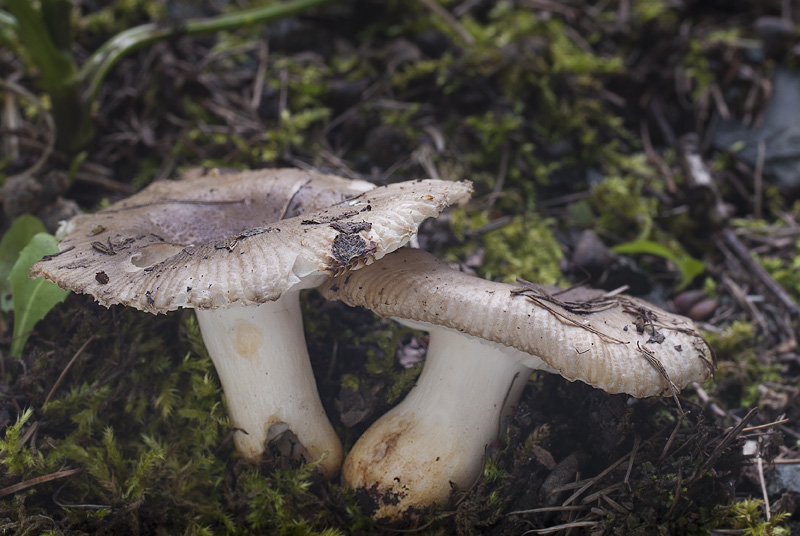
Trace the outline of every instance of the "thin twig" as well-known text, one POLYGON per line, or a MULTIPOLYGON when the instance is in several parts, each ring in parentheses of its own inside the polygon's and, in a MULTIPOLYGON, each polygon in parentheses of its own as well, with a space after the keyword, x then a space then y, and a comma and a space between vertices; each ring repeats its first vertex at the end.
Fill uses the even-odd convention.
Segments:
POLYGON ((754 202, 753 215, 755 219, 762 219, 763 188, 763 172, 765 160, 765 144, 763 140, 760 140, 758 144, 756 163, 754 173, 754 195, 753 193, 754 202))
POLYGON ((598 525, 598 521, 577 521, 569 523, 540 529, 532 529, 522 533, 522 536, 530 534, 549 534, 564 530, 568 530, 572 528, 587 527, 594 527, 598 525))
POLYGON ((253 92, 250 104, 252 109, 256 110, 260 107, 265 80, 266 76, 267 64, 269 56, 269 50, 268 41, 264 38, 259 48, 259 64, 253 86, 253 92))
POLYGON ((659 458, 659 462, 663 461, 667 454, 676 436, 679 429, 682 424, 686 414, 684 413, 680 413, 677 422, 664 447, 659 458))
POLYGON ((737 235, 730 229, 723 229, 720 233, 721 240, 725 244, 744 266, 759 282, 765 286, 770 293, 796 317, 800 317, 800 307, 788 293, 772 277, 759 263, 755 261, 747 248, 741 241, 737 235))
POLYGON ((96 334, 92 334, 82 345, 76 352, 64 368, 46 397, 42 407, 47 405, 53 395, 62 382, 70 368, 92 340, 95 338, 96 334))
POLYGON ((12 494, 39 484, 70 476, 83 471, 82 467, 76 469, 61 471, 38 477, 21 482, 17 484, 0 489, 0 497, 12 494))
POLYGON ((557 512, 566 511, 577 511, 586 510, 586 506, 577 506, 560 506, 544 507, 508 512, 505 516, 530 514, 537 513, 557 512))
POLYGON ((38 97, 20 85, 7 80, 0 80, 0 88, 20 96, 31 102, 44 120, 50 132, 47 142, 43 149, 42 153, 33 165, 16 175, 35 175, 45 164, 54 150, 56 137, 56 130, 55 123, 52 116, 39 99, 38 97))
POLYGON ((760 455, 757 458, 757 467, 762 494, 764 503, 765 515, 767 521, 769 521, 771 517, 770 505, 768 492, 767 492, 763 469, 763 460, 760 455))
POLYGON ((758 414, 758 408, 752 408, 736 426, 727 431, 725 435, 722 439, 715 447, 704 463, 699 466, 688 480, 689 482, 693 482, 699 475, 703 475, 712 465, 716 460, 724 451, 739 435, 744 427, 758 414))
POLYGON ((628 453, 607 468, 596 476, 590 479, 567 499, 562 504, 562 506, 567 506, 577 498, 585 491, 608 474, 625 461, 632 455, 628 453))
POLYGON ((769 423, 751 427, 749 427, 742 429, 742 432, 745 433, 754 431, 784 424, 791 420, 787 418, 781 420, 769 423))
POLYGON ((623 483, 627 486, 629 490, 631 489, 629 480, 633 467, 635 458, 641 443, 641 438, 637 433, 634 438, 634 443, 632 448, 631 455, 624 479, 623 478, 623 483))
POLYGON ((470 46, 475 44, 475 39, 457 19, 446 9, 439 3, 433 0, 419 0, 421 4, 422 4, 454 30, 465 43, 470 46))

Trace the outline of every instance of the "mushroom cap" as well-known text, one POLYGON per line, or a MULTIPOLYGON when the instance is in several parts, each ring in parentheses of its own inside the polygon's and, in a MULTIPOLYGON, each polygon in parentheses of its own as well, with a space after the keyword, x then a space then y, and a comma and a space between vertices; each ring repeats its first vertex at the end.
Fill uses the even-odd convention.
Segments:
POLYGON ((438 215, 447 205, 466 201, 472 190, 470 183, 429 180, 404 182, 376 188, 370 183, 299 170, 261 170, 228 175, 193 176, 179 181, 153 183, 139 193, 93 214, 77 216, 68 222, 66 236, 59 242, 59 253, 44 258, 30 269, 32 278, 41 275, 67 289, 90 294, 105 306, 119 303, 157 314, 182 307, 213 308, 236 302, 247 304, 278 300, 287 290, 314 287, 328 276, 361 267, 402 246, 415 235, 422 220, 438 215))
POLYGON ((571 381, 578 380, 612 393, 626 393, 639 397, 673 394, 690 382, 705 380, 713 373, 714 353, 689 319, 667 312, 639 299, 621 295, 610 296, 600 291, 577 288, 560 294, 558 290, 529 284, 518 286, 484 280, 452 269, 446 263, 423 251, 405 247, 365 270, 327 280, 318 290, 328 299, 339 299, 352 306, 361 305, 384 317, 395 317, 422 326, 426 324, 439 326, 511 348, 509 355, 532 368, 541 368, 540 358, 548 368, 571 381))

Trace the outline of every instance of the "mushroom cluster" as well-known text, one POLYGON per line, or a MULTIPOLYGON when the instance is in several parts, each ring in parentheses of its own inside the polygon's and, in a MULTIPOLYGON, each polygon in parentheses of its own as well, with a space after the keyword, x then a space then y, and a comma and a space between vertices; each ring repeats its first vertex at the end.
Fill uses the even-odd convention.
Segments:
POLYGON ((409 242, 424 219, 437 216, 447 205, 466 201, 472 191, 470 183, 433 180, 412 181, 377 187, 371 183, 298 170, 256 170, 228 175, 189 173, 182 180, 154 183, 137 194, 97 212, 72 218, 60 232, 59 253, 44 258, 31 268, 31 277, 42 276, 69 290, 89 294, 105 306, 121 304, 152 313, 162 313, 184 307, 195 308, 202 335, 225 392, 229 414, 237 432, 234 437, 238 451, 248 460, 259 460, 267 446, 304 461, 318 460, 327 477, 339 472, 343 447, 321 405, 304 338, 299 299, 300 290, 315 287, 331 276, 360 269, 409 242))
POLYGON ((205 342, 225 392, 237 448, 246 460, 259 460, 268 447, 303 461, 317 460, 327 477, 341 471, 344 481, 375 505, 374 517, 395 521, 434 505, 445 506, 453 487, 466 489, 480 473, 487 445, 498 437, 503 418, 518 401, 532 370, 544 370, 615 393, 627 393, 636 397, 675 395, 687 384, 709 378, 715 367, 714 354, 690 321, 635 298, 579 288, 565 291, 528 284, 512 285, 488 281, 460 272, 422 250, 403 248, 426 218, 435 217, 449 205, 465 203, 472 191, 471 183, 434 180, 411 181, 382 186, 299 170, 266 170, 229 174, 191 172, 179 181, 154 183, 137 194, 96 213, 72 218, 60 233, 59 252, 33 265, 31 276, 43 276, 68 289, 90 294, 103 305, 122 304, 156 314, 184 307, 195 309, 205 342), (298 292, 317 286, 325 298, 359 306, 431 334, 422 376, 406 398, 372 425, 358 440, 342 463, 342 445, 320 402, 304 339, 298 292))

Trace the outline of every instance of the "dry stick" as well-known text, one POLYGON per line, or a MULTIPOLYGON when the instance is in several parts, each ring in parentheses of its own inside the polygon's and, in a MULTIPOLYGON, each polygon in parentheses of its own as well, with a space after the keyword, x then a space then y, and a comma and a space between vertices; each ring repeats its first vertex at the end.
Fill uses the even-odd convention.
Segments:
POLYGON ((726 120, 730 118, 731 114, 725 100, 721 89, 718 83, 714 82, 709 87, 710 93, 715 105, 717 111, 720 117, 726 120))
POLYGON ((92 334, 82 345, 67 364, 54 384, 47 396, 42 406, 45 407, 65 377, 70 368, 79 356, 92 340, 95 338, 96 334, 92 334))
POLYGON ((599 522, 597 521, 577 521, 569 523, 540 529, 532 529, 522 533, 522 536, 533 534, 549 534, 564 530, 568 530, 572 528, 585 527, 596 527, 599 522))
POLYGON ((629 515, 631 514, 630 510, 629 510, 618 503, 605 494, 600 497, 616 510, 624 515, 629 515))
POLYGON ((763 191, 763 172, 765 160, 765 144, 763 140, 760 140, 758 144, 757 154, 757 158, 754 173, 754 217, 757 219, 761 219, 762 215, 763 191))
POLYGON ((577 511, 584 510, 587 508, 584 506, 555 506, 551 507, 544 507, 508 512, 505 516, 530 514, 533 513, 562 512, 560 511, 577 511))
POLYGON ((632 453, 628 453, 596 476, 590 479, 580 488, 575 492, 566 500, 562 504, 562 506, 567 506, 572 502, 590 487, 600 480, 629 458, 632 453))
POLYGON ((440 4, 438 2, 431 0, 419 0, 421 4, 422 4, 449 26, 453 29, 466 44, 471 46, 475 44, 475 39, 453 15, 440 4))
POLYGON ((54 150, 55 146, 56 135, 55 124, 51 114, 47 110, 37 96, 27 90, 23 86, 7 80, 0 80, 0 88, 6 91, 23 97, 33 104, 37 111, 44 119, 46 125, 50 133, 49 137, 42 153, 34 164, 16 175, 16 176, 27 175, 35 176, 47 161, 54 150))
POLYGON ((682 424, 686 414, 684 413, 680 413, 677 422, 664 447, 659 458, 659 462, 663 461, 667 454, 676 436, 679 429, 682 424))
POLYGON ((745 291, 726 274, 722 274, 721 279, 722 283, 727 287, 741 308, 749 312, 751 316, 756 322, 764 333, 769 333, 769 328, 766 319, 761 311, 749 300, 745 291))
POLYGON ((23 445, 28 442, 38 429, 39 425, 39 421, 34 421, 18 441, 18 445, 23 445))
POLYGON ((503 189, 508 169, 509 154, 510 152, 508 143, 507 142, 503 144, 503 149, 501 155, 501 159, 494 187, 491 195, 488 201, 488 206, 489 208, 493 207, 496 200, 501 194, 503 189))
POLYGON ((382 526, 376 523, 375 527, 382 531, 404 534, 412 534, 420 532, 431 526, 436 520, 436 517, 432 517, 430 520, 423 524, 423 525, 408 529, 403 529, 386 526, 382 526))
POLYGON ((611 492, 617 491, 624 486, 624 482, 618 482, 605 488, 595 492, 583 498, 581 502, 584 504, 587 504, 602 498, 611 492))
POLYGON ((745 433, 780 425, 784 424, 790 421, 790 419, 786 418, 781 420, 769 423, 751 427, 749 427, 742 429, 742 432, 745 433))
POLYGON ((712 401, 707 393, 698 382, 693 382, 692 387, 700 399, 702 403, 712 410, 718 417, 725 418, 736 417, 722 409, 719 405, 712 401))
POLYGON ((770 507, 769 496, 767 492, 763 469, 763 461, 760 455, 757 458, 757 466, 760 484, 764 503, 766 520, 769 521, 771 517, 770 507))
POLYGON ((269 59, 269 49, 268 42, 265 38, 262 42, 259 48, 259 63, 257 73, 254 82, 250 105, 253 110, 257 110, 260 106, 262 98, 262 94, 266 76, 268 57, 269 59))
POLYGON ((720 233, 721 238, 724 243, 751 274, 773 294, 793 315, 800 318, 800 307, 794 300, 770 275, 762 266, 755 261, 746 247, 732 230, 728 229, 723 229, 720 233))
POLYGON ((656 153, 652 145, 648 124, 646 120, 640 121, 640 137, 648 159, 655 164, 662 176, 666 184, 667 192, 674 195, 677 191, 677 187, 672 173, 670 169, 666 164, 661 156, 656 153))
POLYGON ((27 480, 11 486, 0 489, 0 497, 12 494, 24 489, 43 483, 70 476, 83 471, 82 467, 76 469, 61 471, 27 480))
POLYGON ((758 408, 752 408, 737 425, 729 430, 708 457, 704 463, 697 468, 688 480, 690 483, 694 481, 698 475, 702 475, 710 468, 713 463, 722 453, 736 438, 751 420, 755 417, 758 412, 758 408))
POLYGON ((631 488, 629 480, 633 467, 635 458, 641 443, 641 437, 636 433, 630 459, 623 482, 631 491, 631 488))
POLYGON ((668 511, 668 516, 672 515, 677 505, 681 495, 681 490, 683 482, 682 479, 682 467, 678 467, 678 471, 676 487, 674 494, 674 498, 668 511))

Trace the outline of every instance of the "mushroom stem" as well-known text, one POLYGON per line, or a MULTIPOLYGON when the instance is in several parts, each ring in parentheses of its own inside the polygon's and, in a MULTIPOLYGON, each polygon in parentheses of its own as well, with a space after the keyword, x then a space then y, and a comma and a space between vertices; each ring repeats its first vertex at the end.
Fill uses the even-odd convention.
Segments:
POLYGON ((342 445, 327 417, 319 397, 305 341, 298 292, 292 290, 275 301, 247 307, 235 305, 225 308, 195 310, 206 346, 214 364, 226 397, 229 414, 237 430, 234 439, 237 448, 244 458, 250 461, 259 461, 268 444, 285 455, 309 461, 322 459, 320 467, 328 478, 338 472, 342 458, 342 445))
POLYGON ((532 369, 519 363, 512 355, 517 352, 456 331, 423 323, 400 321, 430 331, 430 342, 423 371, 417 383, 402 402, 374 423, 356 443, 344 461, 342 472, 345 483, 352 488, 369 494, 368 502, 375 505, 374 517, 397 520, 406 512, 413 513, 434 504, 445 505, 448 501, 452 483, 460 490, 468 489, 479 475, 483 466, 486 447, 499 436, 503 420, 522 393, 532 369))

